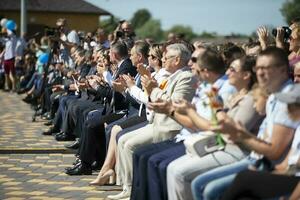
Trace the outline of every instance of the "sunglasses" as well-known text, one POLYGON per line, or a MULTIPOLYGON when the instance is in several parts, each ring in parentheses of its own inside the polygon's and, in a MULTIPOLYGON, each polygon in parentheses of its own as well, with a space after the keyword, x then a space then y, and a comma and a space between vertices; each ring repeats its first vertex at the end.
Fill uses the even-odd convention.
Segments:
POLYGON ((193 63, 197 63, 197 58, 195 57, 191 57, 190 59, 193 63))
POLYGON ((149 57, 151 57, 151 59, 155 59, 157 57, 151 54, 149 54, 149 57))

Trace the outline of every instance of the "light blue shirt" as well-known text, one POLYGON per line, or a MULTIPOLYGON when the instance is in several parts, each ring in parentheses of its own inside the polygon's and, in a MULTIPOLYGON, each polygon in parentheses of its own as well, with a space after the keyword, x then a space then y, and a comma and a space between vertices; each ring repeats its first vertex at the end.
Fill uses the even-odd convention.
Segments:
POLYGON ((299 125, 295 132, 294 138, 292 143, 291 150, 290 155, 289 153, 288 165, 296 165, 299 159, 300 155, 300 127, 299 125))
MULTIPOLYGON (((196 91, 196 93, 192 101, 193 104, 195 104, 196 110, 199 115, 204 118, 210 121, 212 118, 212 111, 209 105, 209 100, 207 96, 207 92, 211 91, 212 86, 216 88, 218 89, 218 93, 222 98, 223 100, 223 97, 227 97, 235 93, 237 91, 236 90, 233 86, 229 84, 227 80, 227 76, 223 76, 218 79, 218 81, 217 79, 213 85, 210 84, 205 82, 202 82, 199 86, 196 91)), ((193 131, 189 129, 185 128, 183 128, 180 132, 180 133, 175 136, 176 142, 179 142, 184 140, 188 137, 192 135, 193 131)), ((196 133, 200 133, 202 132, 198 132, 196 133)))
POLYGON ((227 103, 230 96, 231 96, 237 92, 236 88, 230 84, 228 79, 227 75, 224 75, 216 81, 213 86, 219 89, 218 94, 222 97, 224 104, 224 105, 228 105, 227 103))
MULTIPOLYGON (((257 137, 267 142, 271 142, 273 132, 273 128, 275 124, 281 125, 292 129, 297 129, 297 128, 300 124, 300 123, 294 121, 289 117, 287 108, 287 104, 282 102, 275 98, 274 94, 271 94, 268 99, 266 105, 266 113, 265 124, 262 126, 265 126, 264 131, 260 131, 257 137)), ((282 86, 279 92, 288 92, 293 84, 292 80, 287 80, 282 86)), ((251 157, 260 158, 263 156, 258 154, 254 152, 252 154, 251 152, 251 157)), ((283 159, 284 155, 283 154, 282 158, 278 159, 279 160, 283 159)))

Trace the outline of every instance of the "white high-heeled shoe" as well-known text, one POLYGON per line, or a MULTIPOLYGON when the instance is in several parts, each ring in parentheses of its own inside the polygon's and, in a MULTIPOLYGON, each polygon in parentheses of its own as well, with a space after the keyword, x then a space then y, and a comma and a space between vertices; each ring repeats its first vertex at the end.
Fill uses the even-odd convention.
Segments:
POLYGON ((124 199, 129 199, 131 195, 131 187, 127 186, 125 186, 124 185, 123 190, 121 193, 114 195, 108 195, 107 198, 114 200, 118 200, 122 199, 126 200, 124 199))
POLYGON ((98 180, 98 177, 93 181, 88 184, 90 185, 94 185, 101 186, 107 184, 111 185, 115 184, 116 180, 116 176, 114 170, 110 169, 107 171, 103 174, 102 174, 100 178, 98 180))

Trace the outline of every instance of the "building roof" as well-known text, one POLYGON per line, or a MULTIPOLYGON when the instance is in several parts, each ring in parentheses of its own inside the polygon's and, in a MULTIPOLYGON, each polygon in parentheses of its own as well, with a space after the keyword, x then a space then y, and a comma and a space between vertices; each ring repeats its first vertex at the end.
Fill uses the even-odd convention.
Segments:
MULTIPOLYGON (((30 11, 40 11, 51 12, 72 13, 91 14, 108 15, 112 15, 108 11, 104 10, 93 5, 83 0, 26 0, 27 4, 27 10, 30 11)), ((19 11, 20 9, 20 4, 21 0, 0 0, 0 10, 5 11, 19 11)))

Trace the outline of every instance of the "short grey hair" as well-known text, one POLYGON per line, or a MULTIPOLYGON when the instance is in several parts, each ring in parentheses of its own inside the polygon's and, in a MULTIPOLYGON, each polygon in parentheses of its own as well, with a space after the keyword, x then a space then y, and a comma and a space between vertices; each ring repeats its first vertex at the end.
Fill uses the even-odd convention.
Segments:
POLYGON ((171 53, 175 56, 179 56, 182 61, 183 66, 184 65, 187 65, 189 61, 191 56, 191 52, 189 50, 184 44, 180 43, 177 43, 169 45, 166 47, 167 51, 173 52, 171 53))

